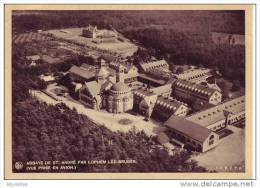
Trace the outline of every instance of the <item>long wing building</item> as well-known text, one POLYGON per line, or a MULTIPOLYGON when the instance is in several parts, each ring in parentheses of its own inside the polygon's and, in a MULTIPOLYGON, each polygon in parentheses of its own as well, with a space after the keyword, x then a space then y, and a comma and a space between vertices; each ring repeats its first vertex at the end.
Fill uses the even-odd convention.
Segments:
POLYGON ((166 132, 169 137, 174 141, 182 143, 184 146, 189 147, 197 151, 205 152, 213 148, 218 144, 219 140, 219 136, 217 132, 222 129, 236 124, 245 121, 245 95, 237 98, 227 101, 203 111, 196 113, 186 117, 181 117, 172 115, 169 120, 165 122, 165 126, 169 128, 166 132))

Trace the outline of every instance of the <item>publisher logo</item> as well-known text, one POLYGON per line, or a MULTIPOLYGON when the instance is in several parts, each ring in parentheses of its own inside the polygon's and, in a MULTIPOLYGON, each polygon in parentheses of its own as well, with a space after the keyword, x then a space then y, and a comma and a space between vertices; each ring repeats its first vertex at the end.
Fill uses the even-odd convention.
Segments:
POLYGON ((16 162, 15 165, 15 169, 20 170, 23 168, 23 163, 21 162, 16 162))

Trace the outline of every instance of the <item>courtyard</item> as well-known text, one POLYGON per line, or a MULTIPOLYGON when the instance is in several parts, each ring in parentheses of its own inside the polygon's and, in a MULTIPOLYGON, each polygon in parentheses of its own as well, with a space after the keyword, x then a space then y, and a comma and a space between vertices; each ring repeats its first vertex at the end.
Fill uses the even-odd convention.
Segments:
POLYGON ((56 84, 50 84, 47 88, 45 93, 40 91, 34 90, 31 91, 32 96, 35 96, 38 100, 54 105, 58 103, 63 103, 72 109, 75 108, 78 113, 86 115, 90 119, 94 122, 102 125, 115 132, 119 131, 123 132, 127 132, 133 129, 133 128, 137 131, 143 131, 149 136, 154 136, 160 131, 160 127, 161 123, 153 120, 147 121, 144 120, 144 117, 136 113, 132 114, 131 113, 127 113, 115 114, 109 113, 105 110, 97 111, 89 108, 80 103, 79 101, 75 100, 68 95, 58 95, 54 92, 64 87, 57 86, 56 84))

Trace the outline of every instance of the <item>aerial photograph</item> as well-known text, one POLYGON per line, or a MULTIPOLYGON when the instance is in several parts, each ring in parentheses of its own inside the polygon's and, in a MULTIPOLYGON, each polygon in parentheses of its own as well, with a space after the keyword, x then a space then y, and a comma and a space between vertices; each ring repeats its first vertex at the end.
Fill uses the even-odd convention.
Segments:
POLYGON ((245 83, 245 11, 241 10, 13 10, 12 15, 12 54, 12 123, 11 127, 12 135, 12 173, 124 173, 167 173, 191 172, 208 173, 245 173, 245 83))

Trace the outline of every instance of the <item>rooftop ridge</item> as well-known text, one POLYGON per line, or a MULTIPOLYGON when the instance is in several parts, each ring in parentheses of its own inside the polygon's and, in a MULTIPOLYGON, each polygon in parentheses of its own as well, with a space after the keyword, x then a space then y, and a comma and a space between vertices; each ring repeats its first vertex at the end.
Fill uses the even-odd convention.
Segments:
POLYGON ((231 102, 235 100, 240 100, 238 99, 242 98, 240 99, 245 98, 244 94, 243 96, 237 97, 237 98, 222 102, 219 104, 215 106, 214 106, 202 111, 196 112, 190 115, 185 117, 186 119, 199 114, 204 112, 209 111, 215 108, 219 107, 223 105, 231 102))

